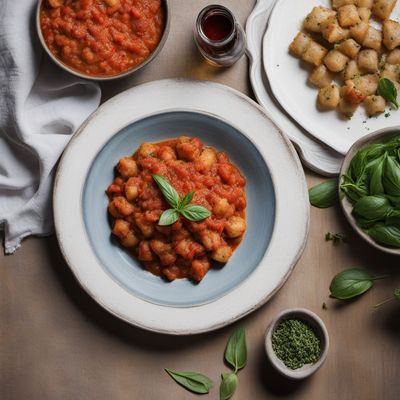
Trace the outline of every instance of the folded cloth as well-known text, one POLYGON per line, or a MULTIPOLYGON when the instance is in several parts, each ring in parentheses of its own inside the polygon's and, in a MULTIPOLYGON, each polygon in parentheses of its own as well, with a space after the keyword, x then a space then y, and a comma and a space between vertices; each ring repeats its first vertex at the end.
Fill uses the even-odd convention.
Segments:
POLYGON ((4 245, 6 253, 13 253, 20 245, 22 238, 31 235, 50 235, 53 230, 53 225, 51 201, 53 180, 57 162, 63 150, 77 128, 99 105, 101 93, 97 84, 77 78, 58 67, 42 51, 35 27, 35 10, 38 0, 2 0, 0 10, 0 226, 4 231, 4 245))

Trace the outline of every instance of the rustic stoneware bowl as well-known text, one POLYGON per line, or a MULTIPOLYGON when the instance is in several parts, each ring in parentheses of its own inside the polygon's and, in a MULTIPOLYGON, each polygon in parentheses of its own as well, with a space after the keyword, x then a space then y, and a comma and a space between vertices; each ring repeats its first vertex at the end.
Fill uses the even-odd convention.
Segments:
POLYGON ((110 76, 94 76, 85 74, 70 67, 55 56, 47 46, 42 33, 40 23, 40 10, 44 1, 47 0, 39 0, 37 5, 36 14, 36 28, 39 39, 44 49, 49 56, 59 67, 72 74, 81 78, 98 81, 108 81, 126 77, 143 68, 155 58, 162 49, 168 37, 170 25, 170 15, 169 0, 162 0, 163 5, 165 12, 165 25, 163 34, 158 45, 149 56, 140 64, 126 71, 116 75, 110 76))
MULTIPOLYGON (((340 175, 341 176, 347 172, 351 161, 357 152, 362 148, 372 143, 381 141, 389 138, 393 135, 400 132, 400 126, 394 126, 396 127, 387 128, 376 131, 364 137, 353 144, 345 157, 341 168, 340 175)), ((339 186, 339 196, 342 209, 347 220, 357 233, 367 242, 372 246, 386 253, 396 255, 400 255, 400 249, 392 248, 383 246, 377 243, 361 229, 358 226, 352 212, 353 207, 346 197, 342 195, 339 186)))
POLYGON ((322 365, 327 357, 329 346, 329 338, 327 330, 322 320, 314 313, 306 309, 287 309, 278 314, 272 321, 268 327, 265 334, 265 346, 267 357, 275 369, 282 375, 293 380, 299 380, 307 378, 316 372, 322 365), (308 364, 298 369, 294 370, 287 367, 276 355, 272 347, 272 335, 281 322, 287 319, 292 319, 292 318, 302 320, 310 325, 314 330, 321 342, 321 354, 319 360, 314 364, 308 364))

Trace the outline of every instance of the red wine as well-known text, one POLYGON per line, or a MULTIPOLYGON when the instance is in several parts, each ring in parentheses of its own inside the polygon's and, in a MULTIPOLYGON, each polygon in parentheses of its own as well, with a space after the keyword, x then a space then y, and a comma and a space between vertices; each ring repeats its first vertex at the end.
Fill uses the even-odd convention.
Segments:
POLYGON ((215 14, 207 17, 202 23, 202 29, 204 33, 210 40, 217 41, 221 41, 227 38, 231 33, 233 28, 231 20, 227 17, 223 15, 219 14, 215 14))

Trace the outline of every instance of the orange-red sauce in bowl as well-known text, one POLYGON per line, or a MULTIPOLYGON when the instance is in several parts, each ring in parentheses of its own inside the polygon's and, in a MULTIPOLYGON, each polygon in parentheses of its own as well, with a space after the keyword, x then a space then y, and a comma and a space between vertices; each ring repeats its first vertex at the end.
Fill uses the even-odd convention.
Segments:
POLYGON ((239 244, 246 230, 245 214, 246 202, 245 186, 246 180, 237 167, 233 164, 225 153, 204 145, 199 138, 181 137, 157 143, 143 143, 132 156, 123 157, 118 163, 116 170, 116 177, 107 190, 109 201, 108 211, 112 221, 112 232, 119 240, 143 265, 147 270, 168 280, 187 278, 197 282, 201 281, 215 262, 226 263, 239 244), (171 207, 166 201, 153 179, 153 174, 160 174, 174 186, 181 198, 189 192, 194 191, 193 204, 201 205, 211 211, 211 216, 198 222, 192 222, 181 216, 178 221, 169 226, 161 226, 157 223, 163 211, 171 207))
POLYGON ((76 71, 89 76, 100 77, 107 77, 119 75, 132 69, 144 62, 156 48, 160 42, 165 28, 165 11, 161 0, 44 0, 40 12, 40 27, 43 38, 50 52, 61 62, 76 71))

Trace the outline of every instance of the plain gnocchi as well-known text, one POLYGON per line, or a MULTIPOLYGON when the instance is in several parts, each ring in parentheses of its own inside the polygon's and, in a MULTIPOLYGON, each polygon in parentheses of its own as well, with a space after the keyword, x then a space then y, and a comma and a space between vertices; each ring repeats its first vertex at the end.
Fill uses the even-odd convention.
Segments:
POLYGON ((330 8, 319 6, 314 7, 305 18, 302 31, 300 31, 289 46, 289 51, 304 62, 313 66, 307 82, 318 89, 317 100, 317 108, 324 111, 337 109, 341 113, 349 117, 356 111, 359 106, 363 105, 368 116, 383 113, 387 105, 386 101, 378 92, 379 80, 385 78, 391 80, 396 88, 400 88, 400 23, 389 18, 398 0, 332 0, 330 8), (377 29, 377 24, 381 24, 381 29, 377 29))

